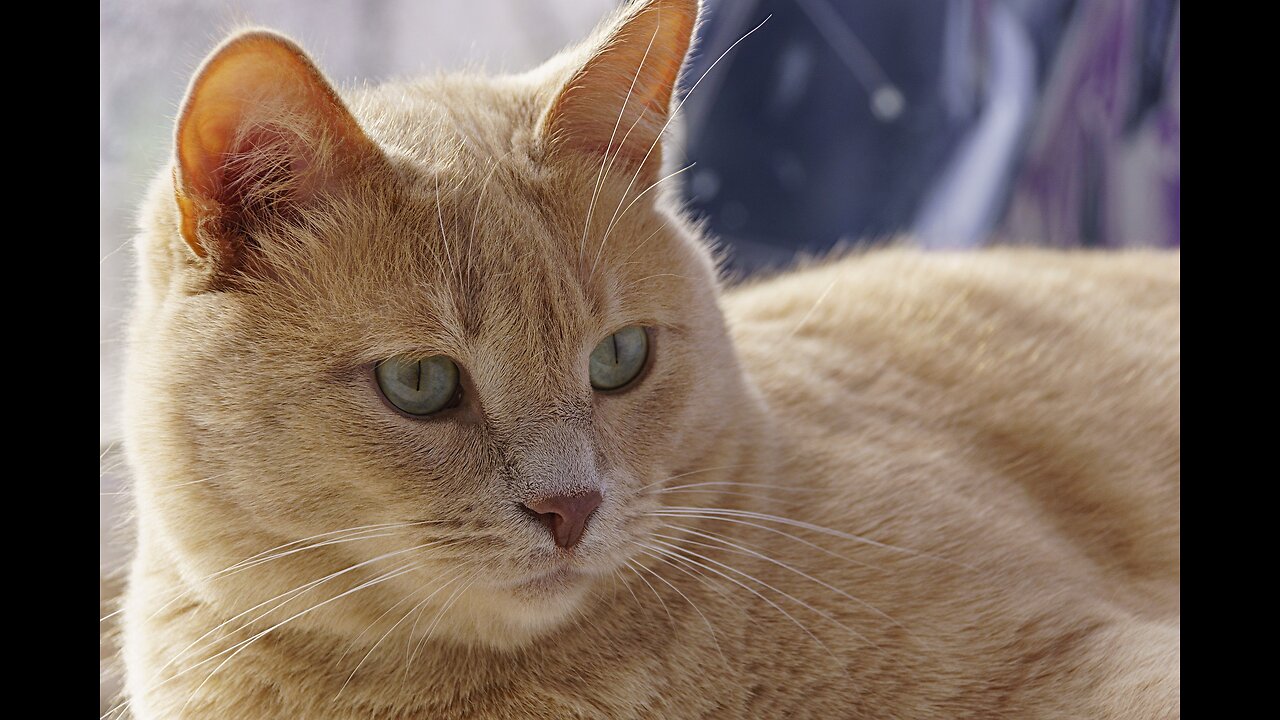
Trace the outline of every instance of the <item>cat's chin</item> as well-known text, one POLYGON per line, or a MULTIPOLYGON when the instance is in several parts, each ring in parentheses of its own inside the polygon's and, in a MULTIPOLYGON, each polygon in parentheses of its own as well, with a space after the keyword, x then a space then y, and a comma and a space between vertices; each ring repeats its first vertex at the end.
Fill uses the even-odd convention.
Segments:
POLYGON ((537 574, 510 584, 508 591, 515 596, 536 601, 551 599, 585 585, 588 578, 585 573, 571 568, 564 567, 537 574))
POLYGON ((446 630, 456 641, 487 646, 497 649, 516 649, 558 630, 582 608, 594 579, 590 574, 571 569, 558 569, 497 587, 471 588, 450 612, 451 627, 446 630))

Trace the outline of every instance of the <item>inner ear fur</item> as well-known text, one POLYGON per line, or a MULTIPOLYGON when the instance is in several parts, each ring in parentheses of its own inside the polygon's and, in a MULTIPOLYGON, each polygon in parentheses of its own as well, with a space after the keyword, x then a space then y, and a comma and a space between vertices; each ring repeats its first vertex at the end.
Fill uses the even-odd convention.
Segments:
POLYGON ((652 181, 661 165, 660 137, 670 118, 676 85, 694 33, 699 11, 699 0, 650 0, 632 4, 597 33, 597 40, 590 44, 589 56, 559 92, 542 119, 542 131, 554 152, 576 152, 598 157, 611 156, 617 164, 635 168, 645 178, 652 181))
POLYGON ((295 42, 277 33, 255 28, 232 35, 210 54, 194 76, 183 104, 176 128, 174 186, 181 219, 180 234, 193 253, 226 270, 243 263, 247 234, 255 225, 301 212, 316 194, 332 186, 362 160, 379 153, 322 73, 295 42))

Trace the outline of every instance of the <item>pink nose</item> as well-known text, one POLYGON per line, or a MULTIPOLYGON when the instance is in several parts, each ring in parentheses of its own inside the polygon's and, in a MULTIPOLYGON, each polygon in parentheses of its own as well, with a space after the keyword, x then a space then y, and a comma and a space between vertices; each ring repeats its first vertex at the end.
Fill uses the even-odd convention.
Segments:
POLYGON ((527 508, 541 520, 551 533, 557 545, 567 549, 576 545, 584 532, 586 521, 601 503, 602 495, 595 490, 573 496, 560 496, 541 499, 524 503, 527 508))

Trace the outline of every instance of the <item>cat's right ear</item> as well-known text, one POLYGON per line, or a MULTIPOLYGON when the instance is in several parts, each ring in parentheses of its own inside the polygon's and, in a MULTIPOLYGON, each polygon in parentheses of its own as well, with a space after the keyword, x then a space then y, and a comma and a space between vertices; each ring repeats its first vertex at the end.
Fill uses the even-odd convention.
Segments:
POLYGON ((175 194, 180 214, 180 233, 192 251, 224 271, 242 265, 250 233, 256 226, 303 212, 309 200, 333 185, 342 174, 378 152, 327 81, 301 48, 284 36, 265 30, 249 30, 233 35, 212 52, 194 76, 179 115, 176 132, 175 194))

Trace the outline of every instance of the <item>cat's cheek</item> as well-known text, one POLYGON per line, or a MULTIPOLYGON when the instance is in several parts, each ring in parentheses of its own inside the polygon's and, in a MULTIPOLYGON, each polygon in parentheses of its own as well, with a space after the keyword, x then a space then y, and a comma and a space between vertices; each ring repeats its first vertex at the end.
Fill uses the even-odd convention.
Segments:
POLYGON ((443 518, 461 527, 471 523, 473 513, 459 513, 449 503, 473 503, 471 483, 460 483, 461 479, 485 478, 491 474, 481 461, 488 455, 475 449, 485 447, 488 441, 481 424, 465 411, 443 413, 433 418, 417 418, 398 411, 382 397, 366 367, 345 372, 333 381, 343 399, 329 408, 322 423, 324 432, 335 435, 329 446, 340 445, 350 448, 351 455, 343 472, 350 482, 395 513, 416 519, 424 517, 443 518))

